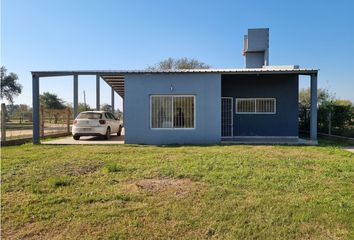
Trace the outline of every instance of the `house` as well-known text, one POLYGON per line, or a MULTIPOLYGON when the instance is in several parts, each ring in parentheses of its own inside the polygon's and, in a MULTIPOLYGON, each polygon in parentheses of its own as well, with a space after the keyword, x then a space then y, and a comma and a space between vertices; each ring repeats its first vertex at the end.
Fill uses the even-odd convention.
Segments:
MULTIPOLYGON (((124 108, 125 143, 134 144, 215 144, 225 141, 247 142, 254 141, 299 143, 298 111, 299 75, 310 75, 311 87, 311 143, 317 143, 317 69, 303 69, 296 66, 269 66, 269 29, 249 29, 247 34, 244 38, 244 52, 246 67, 238 69, 201 69, 179 70, 81 71, 32 71, 33 79, 34 122, 39 115, 37 105, 39 78, 44 77, 74 75, 74 111, 77 115, 77 87, 78 75, 96 75, 99 82, 100 77, 112 87, 112 97, 115 90, 123 98, 124 108)), ((39 133, 34 123, 34 142, 39 141, 39 133)), ((99 108, 99 83, 97 97, 98 101, 97 108, 99 108)))

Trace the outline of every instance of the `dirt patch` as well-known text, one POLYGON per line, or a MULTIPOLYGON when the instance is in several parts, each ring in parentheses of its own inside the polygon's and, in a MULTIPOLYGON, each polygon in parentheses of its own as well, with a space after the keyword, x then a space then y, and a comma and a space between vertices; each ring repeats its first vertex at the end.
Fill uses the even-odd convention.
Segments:
POLYGON ((73 176, 84 175, 96 172, 98 169, 102 167, 102 165, 97 164, 95 165, 89 165, 77 167, 73 166, 66 166, 65 169, 65 173, 69 176, 73 176))
POLYGON ((84 175, 90 173, 92 173, 96 171, 103 166, 101 165, 90 165, 88 166, 84 166, 80 167, 77 171, 80 175, 84 175))
POLYGON ((150 193, 168 193, 172 194, 176 196, 182 196, 187 194, 193 192, 197 191, 201 189, 202 184, 198 182, 195 182, 187 178, 182 179, 168 178, 152 178, 150 179, 145 179, 131 182, 126 185, 128 191, 146 191, 150 193))

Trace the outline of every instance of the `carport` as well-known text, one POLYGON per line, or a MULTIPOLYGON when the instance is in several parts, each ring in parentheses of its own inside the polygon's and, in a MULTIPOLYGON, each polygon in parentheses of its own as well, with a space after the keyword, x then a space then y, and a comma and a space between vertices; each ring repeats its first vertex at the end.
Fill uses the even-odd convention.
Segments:
POLYGON ((78 92, 79 76, 96 76, 96 110, 100 110, 100 83, 102 78, 111 88, 111 105, 114 110, 114 98, 116 92, 123 100, 124 105, 124 85, 125 71, 32 71, 32 93, 33 115, 33 144, 39 144, 40 142, 40 81, 41 78, 56 77, 62 77, 73 76, 73 118, 77 117, 78 111, 78 92))

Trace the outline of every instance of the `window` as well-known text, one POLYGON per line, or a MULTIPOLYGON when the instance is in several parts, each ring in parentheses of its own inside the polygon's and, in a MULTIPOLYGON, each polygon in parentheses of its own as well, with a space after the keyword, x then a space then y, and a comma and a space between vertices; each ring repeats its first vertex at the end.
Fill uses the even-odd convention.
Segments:
POLYGON ((115 116, 111 113, 108 113, 111 119, 116 120, 117 120, 115 116))
POLYGON ((102 118, 102 114, 98 113, 90 112, 82 112, 78 115, 77 119, 100 119, 102 118))
POLYGON ((237 98, 236 101, 236 114, 275 114, 276 112, 276 99, 274 98, 237 98))
POLYGON ((186 129, 195 127, 195 96, 189 95, 152 95, 150 98, 150 108, 151 122, 150 124, 151 128, 160 129, 186 129))
POLYGON ((106 120, 107 119, 111 119, 111 115, 110 117, 109 113, 105 113, 106 120))

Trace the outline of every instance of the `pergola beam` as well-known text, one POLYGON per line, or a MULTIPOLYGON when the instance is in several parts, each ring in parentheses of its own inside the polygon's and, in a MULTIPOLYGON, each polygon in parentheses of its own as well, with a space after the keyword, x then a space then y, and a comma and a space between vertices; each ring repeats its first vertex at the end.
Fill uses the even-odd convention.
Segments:
POLYGON ((125 78, 123 77, 108 77, 100 76, 106 81, 120 81, 120 80, 124 81, 125 78))

